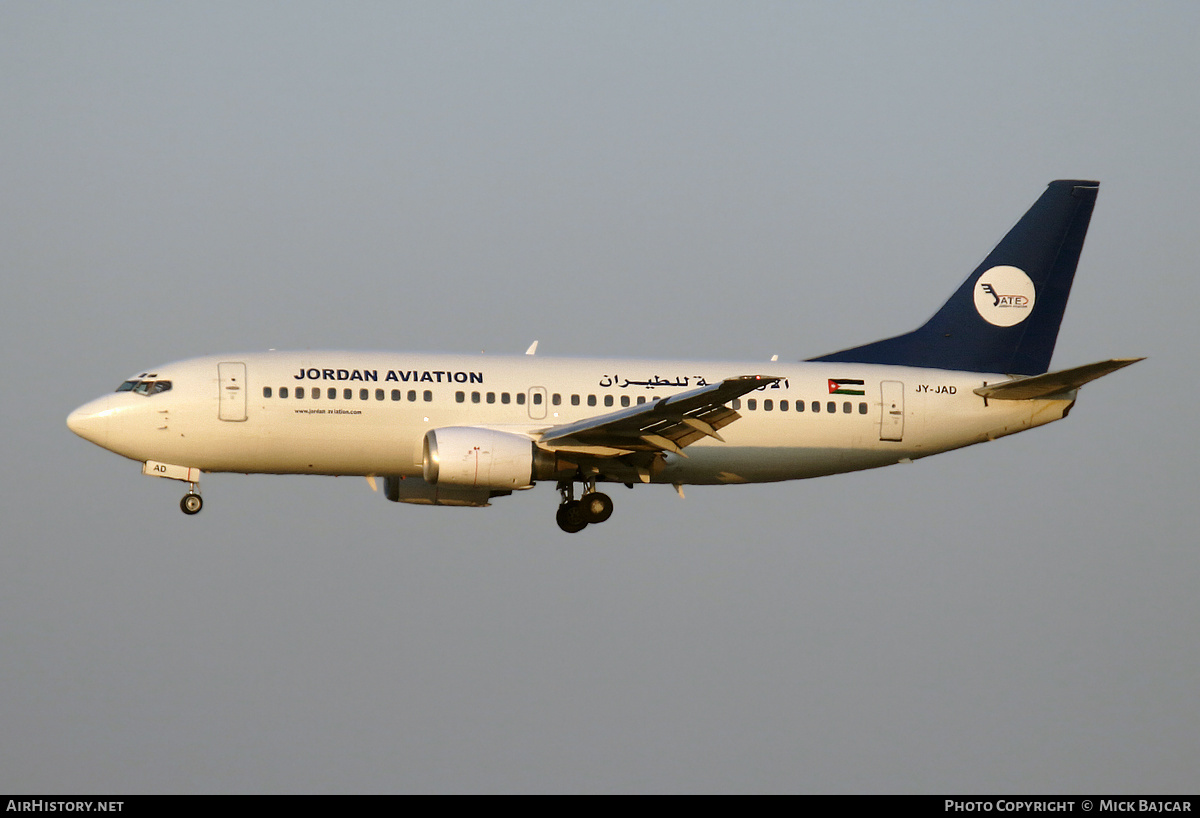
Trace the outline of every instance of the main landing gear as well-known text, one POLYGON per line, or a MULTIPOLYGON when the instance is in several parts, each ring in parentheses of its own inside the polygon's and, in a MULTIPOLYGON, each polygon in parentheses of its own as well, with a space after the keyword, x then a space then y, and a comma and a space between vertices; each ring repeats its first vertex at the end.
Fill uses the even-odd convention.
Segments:
POLYGON ((198 492, 198 485, 195 483, 189 483, 189 492, 180 500, 180 507, 183 512, 188 515, 193 515, 198 513, 203 507, 203 502, 202 498, 198 492))
POLYGON ((574 485, 572 481, 563 481, 558 486, 562 499, 556 514, 556 522, 561 529, 568 533, 577 533, 590 524, 599 524, 609 519, 613 512, 614 504, 609 496, 595 490, 595 480, 584 483, 585 490, 579 500, 574 500, 574 485))

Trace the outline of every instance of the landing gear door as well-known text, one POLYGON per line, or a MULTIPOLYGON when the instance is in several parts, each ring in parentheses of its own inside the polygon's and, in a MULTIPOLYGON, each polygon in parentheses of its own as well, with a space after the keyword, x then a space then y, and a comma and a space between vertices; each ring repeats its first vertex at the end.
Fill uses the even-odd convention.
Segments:
POLYGON ((881 388, 882 398, 880 439, 887 441, 899 441, 903 440, 904 422, 904 386, 902 382, 896 381, 881 381, 881 388))
POLYGON ((246 386, 246 364, 239 362, 223 362, 218 364, 219 384, 219 419, 225 421, 243 421, 247 419, 246 409, 247 405, 246 386))

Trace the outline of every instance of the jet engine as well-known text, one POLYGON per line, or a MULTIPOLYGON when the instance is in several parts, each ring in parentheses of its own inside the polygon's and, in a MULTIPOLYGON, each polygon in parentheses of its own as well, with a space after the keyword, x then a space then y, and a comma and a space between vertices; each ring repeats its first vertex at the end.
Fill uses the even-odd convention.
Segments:
POLYGON ((423 445, 423 474, 425 482, 433 486, 444 487, 448 486, 505 490, 523 489, 533 485, 535 473, 535 447, 532 440, 520 435, 476 427, 446 427, 427 431, 423 445))

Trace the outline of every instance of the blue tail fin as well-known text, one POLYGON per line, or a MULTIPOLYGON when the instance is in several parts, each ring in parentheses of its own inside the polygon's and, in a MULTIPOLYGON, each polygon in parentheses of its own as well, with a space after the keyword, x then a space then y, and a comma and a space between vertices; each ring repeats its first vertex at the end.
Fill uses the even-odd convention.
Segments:
POLYGON ((946 303, 925 325, 910 333, 811 359, 815 361, 874 363, 981 372, 1035 375, 1047 372, 1098 191, 1098 181, 1062 180, 1051 182, 1045 192, 946 303))

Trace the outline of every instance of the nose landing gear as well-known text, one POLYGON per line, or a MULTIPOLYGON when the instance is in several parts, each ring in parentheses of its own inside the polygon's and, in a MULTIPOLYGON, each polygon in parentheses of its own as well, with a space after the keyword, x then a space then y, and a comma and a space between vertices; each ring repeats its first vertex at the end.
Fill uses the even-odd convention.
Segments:
POLYGON ((198 491, 197 483, 189 483, 189 492, 180 500, 180 507, 183 512, 188 515, 193 515, 198 513, 203 507, 203 501, 198 491))
POLYGON ((595 490, 595 480, 584 482, 585 491, 579 500, 574 500, 574 488, 573 481, 562 481, 558 486, 562 499, 556 514, 556 522, 562 530, 568 533, 577 533, 590 524, 599 524, 609 519, 613 512, 614 504, 609 496, 595 490))
POLYGON ((201 475, 201 468, 181 466, 154 461, 145 461, 141 472, 147 476, 170 479, 188 483, 189 488, 188 493, 180 500, 180 508, 186 515, 194 515, 202 509, 203 501, 199 492, 199 482, 201 475))

